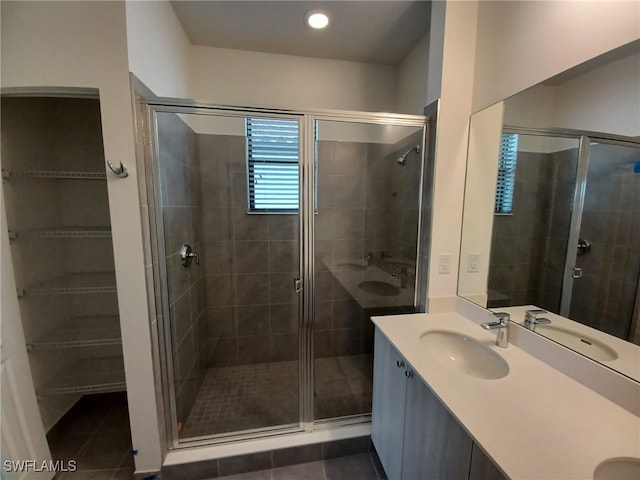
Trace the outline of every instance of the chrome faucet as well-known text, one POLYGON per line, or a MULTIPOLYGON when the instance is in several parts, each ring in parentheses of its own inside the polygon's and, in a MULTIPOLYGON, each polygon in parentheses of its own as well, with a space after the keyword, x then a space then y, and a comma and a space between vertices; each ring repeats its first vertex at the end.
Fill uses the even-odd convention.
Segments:
POLYGON ((371 266, 373 263, 373 254, 370 252, 369 252, 363 257, 367 262, 367 266, 371 266))
POLYGON ((391 273, 393 277, 399 277, 400 281, 400 287, 402 288, 406 288, 407 286, 407 280, 408 270, 407 266, 403 265, 399 265, 399 271, 391 273))
POLYGON ((509 339, 510 321, 510 315, 505 312, 495 312, 497 313, 492 313, 492 317, 496 318, 499 321, 484 323, 480 325, 486 330, 492 330, 497 329, 496 346, 503 348, 507 348, 509 339))
POLYGON ((526 310, 525 315, 524 326, 530 330, 535 331, 535 327, 540 324, 549 324, 552 322, 547 318, 538 318, 538 315, 549 313, 547 311, 539 309, 535 309, 533 310, 526 310))

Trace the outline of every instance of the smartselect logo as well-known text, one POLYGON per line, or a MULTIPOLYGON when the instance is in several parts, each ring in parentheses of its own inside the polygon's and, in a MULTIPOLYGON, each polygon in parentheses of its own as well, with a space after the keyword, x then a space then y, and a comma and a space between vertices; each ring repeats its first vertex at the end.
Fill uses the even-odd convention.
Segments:
POLYGON ((74 459, 67 462, 60 460, 54 461, 18 460, 5 460, 3 463, 3 470, 8 473, 43 472, 75 472, 77 469, 77 463, 74 459))

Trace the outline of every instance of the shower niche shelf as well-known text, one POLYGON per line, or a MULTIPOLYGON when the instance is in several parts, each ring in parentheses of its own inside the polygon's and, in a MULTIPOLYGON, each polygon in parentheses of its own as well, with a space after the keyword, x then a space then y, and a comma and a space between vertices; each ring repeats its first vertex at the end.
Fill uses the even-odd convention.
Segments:
POLYGON ((91 393, 121 391, 125 389, 124 365, 122 356, 114 356, 110 357, 97 357, 84 359, 73 364, 57 375, 52 377, 50 382, 36 392, 40 396, 60 395, 78 393, 91 393))
POLYGON ((27 342, 27 346, 29 350, 38 349, 52 349, 86 347, 95 346, 121 345, 121 334, 117 315, 105 315, 103 316, 79 317, 73 318, 59 327, 31 342, 27 342))

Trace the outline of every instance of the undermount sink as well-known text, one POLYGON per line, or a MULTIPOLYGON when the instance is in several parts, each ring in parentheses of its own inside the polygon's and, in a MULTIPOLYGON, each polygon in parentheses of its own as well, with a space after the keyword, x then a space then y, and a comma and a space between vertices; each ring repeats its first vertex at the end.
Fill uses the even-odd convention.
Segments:
POLYGON ((604 362, 616 360, 618 356, 617 352, 607 345, 593 338, 568 329, 563 328, 552 325, 537 325, 535 331, 538 333, 594 360, 604 362))
POLYGON ((367 269, 367 266, 362 264, 350 262, 345 262, 347 263, 342 263, 335 265, 340 269, 354 271, 363 271, 367 269))
POLYGON ((401 291, 399 287, 393 285, 386 282, 380 281, 371 281, 363 281, 358 284, 359 288, 363 290, 368 293, 384 296, 394 296, 399 295, 401 291))
POLYGON ((506 361, 498 354, 488 347, 468 336, 451 331, 441 330, 435 330, 424 333, 420 336, 420 341, 424 348, 427 355, 442 364, 472 376, 484 379, 498 379, 506 376, 510 370, 506 361))
POLYGON ((594 472, 594 480, 637 480, 640 476, 640 459, 636 458, 615 458, 600 463, 594 472))

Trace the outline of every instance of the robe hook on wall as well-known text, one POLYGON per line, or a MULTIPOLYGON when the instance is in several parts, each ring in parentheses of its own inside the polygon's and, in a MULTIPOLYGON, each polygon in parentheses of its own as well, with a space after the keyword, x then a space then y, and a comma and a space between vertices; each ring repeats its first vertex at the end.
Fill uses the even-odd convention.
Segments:
POLYGON ((106 162, 110 170, 119 177, 121 178, 125 178, 128 176, 128 172, 126 168, 124 166, 122 162, 120 162, 119 166, 120 167, 116 168, 111 164, 111 162, 107 160, 106 162))

